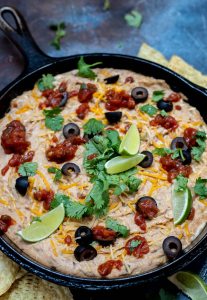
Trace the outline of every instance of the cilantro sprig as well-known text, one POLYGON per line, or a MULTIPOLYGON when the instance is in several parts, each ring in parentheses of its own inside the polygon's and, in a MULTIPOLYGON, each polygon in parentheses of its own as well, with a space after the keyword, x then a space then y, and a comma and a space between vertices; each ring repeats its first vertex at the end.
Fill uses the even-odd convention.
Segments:
POLYGON ((125 238, 129 235, 129 229, 124 225, 119 224, 116 220, 111 218, 107 218, 106 223, 106 227, 113 230, 125 238))
POLYGON ((44 74, 43 73, 42 78, 37 81, 37 85, 39 90, 42 91, 49 89, 53 89, 54 87, 54 78, 52 74, 44 74))
POLYGON ((141 244, 141 240, 132 240, 129 247, 130 253, 131 253, 141 244))
POLYGON ((163 98, 165 94, 163 90, 156 90, 158 91, 154 91, 152 97, 152 101, 157 102, 163 99, 163 98))
POLYGON ((45 126, 50 129, 54 131, 58 131, 61 130, 64 122, 64 118, 60 115, 61 109, 58 107, 55 108, 51 110, 43 110, 43 114, 44 114, 46 118, 45 119, 45 126))
POLYGON ((200 199, 204 199, 207 198, 207 189, 206 185, 207 183, 207 179, 202 179, 200 176, 196 181, 194 188, 194 191, 196 195, 200 196, 200 199))
POLYGON ((78 76, 87 78, 94 79, 97 77, 96 73, 92 70, 90 69, 93 67, 97 65, 103 64, 101 63, 103 62, 98 62, 91 64, 87 64, 84 60, 83 56, 81 56, 78 62, 78 76))
POLYGON ((56 50, 60 50, 61 46, 61 40, 66 34, 66 26, 64 22, 60 22, 62 23, 50 25, 50 29, 55 32, 55 36, 51 43, 51 44, 56 50))
POLYGON ((143 20, 141 13, 137 10, 132 10, 132 11, 124 16, 124 18, 128 25, 132 27, 139 28, 142 22, 142 18, 143 20))
POLYGON ((201 159, 201 157, 204 152, 206 148, 206 138, 207 140, 206 132, 202 131, 197 131, 196 136, 196 140, 197 146, 193 147, 192 146, 192 150, 191 152, 193 156, 193 157, 198 163, 201 159))
POLYGON ((160 156, 165 156, 172 153, 172 150, 168 148, 156 148, 152 151, 153 153, 154 154, 160 156))
POLYGON ((158 112, 158 109, 156 107, 149 104, 145 104, 147 105, 144 105, 140 107, 140 111, 145 113, 152 117, 154 115, 158 112))
POLYGON ((84 124, 83 129, 84 129, 84 133, 90 135, 95 135, 101 133, 104 128, 104 126, 102 122, 98 120, 94 119, 96 118, 91 118, 88 122, 84 124))
POLYGON ((62 178, 62 174, 61 170, 55 167, 49 167, 48 170, 49 173, 51 173, 55 174, 54 178, 54 182, 58 181, 62 178))
POLYGON ((176 178, 175 180, 176 182, 175 190, 178 192, 182 192, 186 190, 187 188, 188 180, 189 179, 183 176, 184 175, 179 174, 176 178))
POLYGON ((38 167, 38 163, 36 162, 26 162, 22 164, 21 164, 18 170, 18 173, 23 176, 34 176, 36 174, 38 167))

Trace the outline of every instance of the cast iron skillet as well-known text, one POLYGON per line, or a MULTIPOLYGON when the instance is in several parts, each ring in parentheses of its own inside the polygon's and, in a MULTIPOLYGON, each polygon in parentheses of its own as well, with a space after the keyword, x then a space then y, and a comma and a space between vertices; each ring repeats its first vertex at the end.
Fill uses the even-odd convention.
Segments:
MULTIPOLYGON (((207 246, 207 226, 190 246, 186 249, 181 257, 174 261, 166 264, 142 274, 122 278, 112 279, 81 278, 76 276, 66 275, 58 272, 52 268, 51 269, 40 264, 26 255, 9 240, 6 236, 0 238, 0 249, 8 256, 24 268, 42 278, 62 285, 90 290, 107 289, 117 289, 134 286, 141 286, 152 283, 170 275, 185 267, 203 253, 207 246)), ((0 29, 5 33, 9 40, 15 44, 24 56, 25 60, 25 68, 22 74, 8 86, 0 92, 0 117, 3 117, 5 113, 9 110, 11 100, 24 91, 32 89, 36 81, 45 73, 59 74, 76 68, 80 55, 76 55, 62 58, 53 58, 46 55, 41 51, 34 41, 29 31, 25 21, 19 12, 13 8, 9 7, 4 7, 0 9, 0 29), (16 24, 15 28, 5 20, 5 13, 11 14, 16 24)), ((183 78, 183 77, 164 67, 149 61, 135 57, 119 54, 98 53, 94 54, 83 54, 87 63, 93 63, 99 61, 103 62, 102 67, 110 67, 118 69, 126 69, 164 80, 170 85, 173 90, 182 92, 188 97, 190 104, 199 110, 205 121, 207 121, 207 115, 205 111, 207 103, 207 90, 196 85, 183 78)))

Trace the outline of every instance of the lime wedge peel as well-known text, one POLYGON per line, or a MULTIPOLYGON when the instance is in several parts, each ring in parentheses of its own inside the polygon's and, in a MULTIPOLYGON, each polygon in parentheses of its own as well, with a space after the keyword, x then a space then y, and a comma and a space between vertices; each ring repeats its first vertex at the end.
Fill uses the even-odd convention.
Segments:
POLYGON ((206 300, 207 298, 207 286, 205 282, 197 275, 190 272, 185 271, 181 271, 168 278, 172 283, 176 285, 178 289, 179 289, 193 300, 206 300))
POLYGON ((119 153, 123 155, 134 155, 138 153, 140 146, 140 137, 139 132, 135 124, 132 124, 131 126, 124 137, 120 145, 119 149, 119 153))
POLYGON ((134 167, 140 163, 145 157, 145 155, 139 153, 133 156, 118 156, 106 162, 105 167, 108 174, 115 174, 126 171, 134 167))
POLYGON ((177 225, 182 224, 187 218, 190 212, 192 205, 192 197, 190 189, 188 187, 185 191, 179 192, 178 192, 174 189, 176 188, 175 183, 172 187, 172 204, 173 208, 174 224, 177 225))
POLYGON ((63 204, 60 204, 59 206, 47 213, 40 217, 40 219, 41 220, 32 222, 29 226, 22 230, 19 234, 25 241, 32 242, 37 242, 46 238, 52 234, 60 225, 63 221, 65 216, 65 210, 63 204))

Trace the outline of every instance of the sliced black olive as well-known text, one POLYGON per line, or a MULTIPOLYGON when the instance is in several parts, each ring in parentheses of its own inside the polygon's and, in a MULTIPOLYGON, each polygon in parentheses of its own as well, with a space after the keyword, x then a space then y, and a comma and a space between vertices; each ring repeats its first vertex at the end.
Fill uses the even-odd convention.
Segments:
POLYGON ((190 150, 189 149, 187 150, 182 150, 182 155, 183 153, 184 161, 181 157, 182 164, 185 165, 190 165, 192 160, 192 158, 190 150))
POLYGON ((151 166, 153 162, 153 156, 151 152, 149 151, 143 151, 140 153, 145 155, 145 158, 139 163, 139 167, 140 165, 142 168, 146 168, 151 166))
POLYGON ((143 87, 134 87, 136 88, 132 89, 131 94, 132 97, 135 101, 137 103, 146 101, 148 97, 148 93, 147 89, 146 89, 143 87))
POLYGON ((60 107, 62 107, 66 105, 68 98, 68 92, 63 92, 62 94, 62 98, 60 103, 59 106, 60 107))
POLYGON ((136 203, 135 207, 137 212, 141 213, 145 218, 151 219, 157 215, 158 211, 157 204, 155 199, 149 196, 144 196, 140 198, 139 198, 136 203), (147 203, 147 207, 146 205, 147 203))
POLYGON ((182 137, 177 137, 173 139, 171 143, 170 148, 173 150, 179 149, 183 150, 187 150, 188 148, 188 147, 184 138, 182 137))
POLYGON ((74 252, 74 257, 75 255, 76 260, 81 261, 88 261, 93 259, 97 256, 97 252, 95 248, 90 245, 86 246, 81 246, 81 245, 77 247, 74 252))
POLYGON ((166 112, 169 112, 173 110, 173 106, 172 102, 168 101, 160 100, 157 102, 157 105, 158 109, 163 110, 166 112))
POLYGON ((27 192, 27 190, 29 186, 28 176, 22 176, 18 178, 17 177, 15 187, 18 192, 23 196, 25 196, 27 192))
POLYGON ((71 171, 72 172, 73 172, 77 174, 80 173, 80 169, 79 166, 74 163, 67 163, 63 165, 61 169, 62 174, 66 175, 64 176, 69 176, 71 171))
POLYGON ((172 236, 168 236, 170 237, 165 238, 162 245, 163 249, 164 252, 167 257, 171 260, 176 258, 181 254, 182 250, 182 244, 180 240, 176 237, 172 236))
POLYGON ((119 75, 113 75, 115 76, 108 77, 103 80, 107 83, 105 84, 112 84, 117 82, 119 78, 119 75))
POLYGON ((81 226, 76 230, 75 235, 76 242, 80 245, 88 245, 92 243, 93 241, 93 235, 92 231, 89 227, 85 226, 81 226))
POLYGON ((122 116, 122 112, 120 111, 117 111, 113 112, 106 112, 105 115, 106 119, 110 122, 109 123, 113 124, 118 122, 120 121, 122 116))
POLYGON ((74 123, 70 123, 66 124, 63 128, 63 134, 66 139, 72 136, 76 136, 80 135, 80 128, 74 123))

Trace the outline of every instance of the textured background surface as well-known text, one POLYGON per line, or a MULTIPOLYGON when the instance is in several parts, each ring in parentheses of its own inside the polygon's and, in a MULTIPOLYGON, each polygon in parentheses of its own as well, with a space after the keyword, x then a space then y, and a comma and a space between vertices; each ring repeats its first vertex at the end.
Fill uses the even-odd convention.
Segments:
MULTIPOLYGON (((107 11, 103 10, 103 0, 52 0, 48 1, 44 0, 0 0, 0 6, 7 5, 12 5, 20 10, 24 16, 35 39, 43 51, 52 56, 66 56, 72 54, 88 52, 109 52, 136 55, 137 52, 142 42, 146 42, 159 50, 168 58, 174 54, 180 55, 187 61, 203 72, 207 74, 207 50, 207 0, 142 0, 138 1, 132 0, 111 0, 111 9, 107 11), (67 36, 63 39, 61 51, 57 51, 49 44, 54 34, 47 27, 52 23, 57 23, 63 21, 65 22, 67 26, 67 36), (124 15, 136 7, 143 15, 143 25, 138 29, 127 26, 124 20, 124 15)), ((16 77, 21 71, 23 67, 23 61, 21 56, 0 31, 0 90, 4 87, 16 77)), ((189 268, 198 272, 206 279, 207 273, 205 264, 207 262, 205 254, 201 259, 189 268)), ((117 293, 115 296, 102 294, 97 298, 102 299, 117 299, 121 297, 117 293)), ((134 290, 133 295, 139 295, 139 299, 145 299, 138 291, 134 290)), ((84 296, 84 299, 93 299, 93 295, 89 295, 88 297, 84 296)), ((79 292, 76 299, 83 299, 79 292)), ((177 299, 185 299, 180 294, 177 299)))

